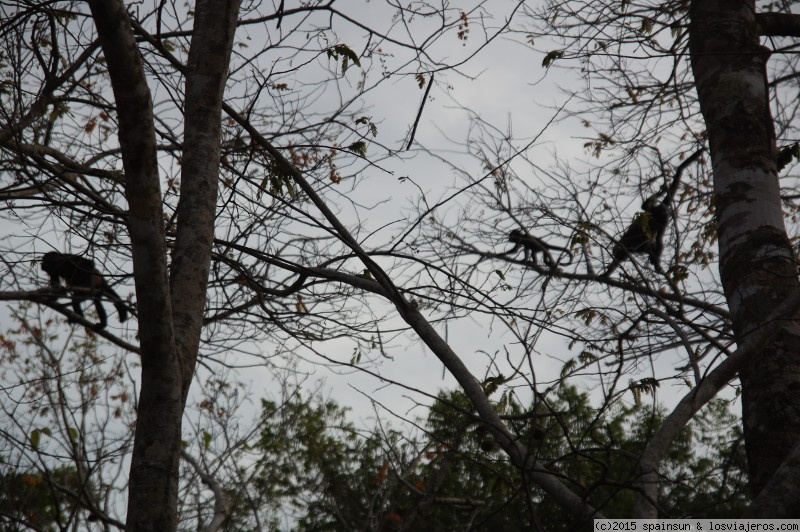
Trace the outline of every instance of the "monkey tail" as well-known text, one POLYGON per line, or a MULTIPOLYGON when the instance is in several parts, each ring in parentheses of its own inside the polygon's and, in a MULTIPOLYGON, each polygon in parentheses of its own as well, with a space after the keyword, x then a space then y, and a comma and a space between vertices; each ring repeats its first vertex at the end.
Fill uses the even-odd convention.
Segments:
POLYGON ((120 296, 106 283, 104 287, 104 291, 109 297, 113 303, 118 313, 120 322, 126 321, 128 316, 128 310, 120 296))
POLYGON ((121 302, 114 302, 114 305, 117 311, 119 316, 120 322, 125 322, 128 316, 128 311, 124 304, 121 302))
POLYGON ((598 276, 598 280, 605 280, 609 279, 611 273, 617 268, 618 264, 615 260, 605 269, 605 271, 598 276))
POLYGON ((570 250, 568 248, 559 246, 555 246, 548 244, 545 245, 550 249, 555 250, 562 252, 555 264, 557 266, 564 266, 572 264, 574 257, 570 250), (565 252, 568 258, 565 262, 562 262, 562 257, 565 252))

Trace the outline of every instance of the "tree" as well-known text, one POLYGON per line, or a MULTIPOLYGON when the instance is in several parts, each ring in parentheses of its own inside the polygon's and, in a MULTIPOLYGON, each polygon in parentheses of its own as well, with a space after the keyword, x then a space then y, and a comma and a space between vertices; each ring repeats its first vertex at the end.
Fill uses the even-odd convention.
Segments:
POLYGON ((742 344, 755 332, 778 319, 785 323, 762 341, 760 349, 743 360, 739 370, 743 396, 743 419, 751 480, 756 497, 753 514, 763 516, 798 516, 800 512, 793 503, 800 494, 800 481, 785 477, 787 467, 795 471, 793 456, 800 430, 800 418, 796 414, 800 399, 783 391, 792 389, 800 376, 800 346, 795 324, 800 316, 797 303, 784 309, 785 301, 797 300, 799 291, 796 257, 785 228, 777 170, 777 152, 774 127, 768 103, 770 99, 766 65, 770 50, 759 44, 759 35, 800 35, 794 28, 800 19, 790 14, 757 16, 752 2, 733 3, 697 2, 692 5, 689 43, 700 106, 707 126, 715 178, 715 193, 720 252, 720 274, 731 313, 732 327, 738 344, 742 344), (775 308, 783 310, 782 314, 773 314, 775 308))
MULTIPOLYGON (((268 505, 291 512, 296 524, 285 527, 303 530, 336 529, 381 530, 404 529, 418 530, 521 529, 569 530, 570 519, 558 502, 527 481, 502 453, 483 426, 471 414, 469 404, 460 392, 443 392, 420 425, 423 432, 405 434, 378 426, 366 431, 345 420, 346 411, 333 402, 288 391, 284 403, 263 402, 258 440, 250 445, 263 454, 237 493, 239 502, 233 516, 242 529, 257 525, 249 513, 266 513, 268 505), (527 504, 532 492, 536 505, 527 504)), ((535 457, 566 478, 579 480, 594 505, 613 518, 633 518, 633 492, 625 488, 638 456, 664 418, 642 403, 604 415, 591 406, 588 396, 568 387, 560 390, 550 406, 561 413, 524 418, 525 408, 512 400, 506 412, 535 457)), ((738 421, 723 401, 715 400, 702 410, 702 416, 683 429, 667 453, 659 498, 666 517, 741 517, 748 501, 745 461, 740 430, 727 430, 738 421)))
MULTIPOLYGON (((136 296, 128 301, 139 332, 108 328, 95 334, 140 357, 142 367, 130 480, 127 528, 167 530, 176 526, 182 423, 196 370, 248 363, 235 359, 239 346, 271 340, 282 357, 298 352, 341 367, 373 370, 415 338, 439 360, 470 404, 449 428, 457 435, 478 420, 518 472, 529 506, 543 492, 579 523, 603 514, 579 468, 559 470, 561 458, 588 453, 589 438, 546 463, 535 459, 536 443, 521 439, 504 409, 518 393, 533 414, 554 414, 553 399, 566 380, 588 378, 602 399, 596 411, 610 416, 668 383, 684 383, 689 391, 647 440, 628 479, 619 481, 636 501, 636 516, 654 516, 667 507, 661 497, 667 451, 701 407, 740 374, 745 438, 754 499, 753 516, 792 516, 799 483, 794 473, 796 349, 797 273, 777 173, 797 155, 793 119, 798 104, 784 104, 784 87, 795 79, 796 65, 776 36, 795 34, 791 4, 770 5, 776 12, 756 13, 754 2, 556 2, 530 9, 518 1, 504 16, 479 2, 468 8, 390 7, 392 24, 382 32, 330 3, 302 3, 298 8, 203 1, 192 11, 173 3, 153 3, 127 11, 122 3, 29 3, 3 20, 1 141, 4 217, 13 227, 3 245, 3 299, 49 307, 82 325, 91 324, 57 301, 70 293, 51 287, 35 290, 31 249, 72 247, 93 257, 110 283, 124 287, 132 266, 136 296), (575 91, 537 135, 522 142, 475 115, 465 145, 474 158, 442 161, 466 178, 452 191, 432 191, 419 179, 418 208, 402 222, 367 224, 365 214, 394 196, 390 190, 365 195, 360 176, 393 163, 397 150, 376 140, 379 122, 362 106, 369 93, 393 78, 413 81, 423 99, 418 114, 424 115, 435 73, 439 91, 447 91, 462 68, 502 36, 521 36, 528 47, 542 46, 542 65, 551 74, 576 59, 589 90, 575 91), (637 206, 656 194, 671 211, 661 272, 635 254, 606 278, 601 279, 617 241, 634 222, 646 236, 648 215, 637 206), (583 145, 599 164, 541 164, 536 142, 559 117, 578 117, 593 131, 583 145), (574 264, 535 264, 504 252, 511 229, 527 230, 571 250, 574 264), (491 351, 465 357, 442 330, 483 318, 491 322, 491 351), (324 344, 332 338, 352 341, 352 357, 331 356, 324 344), (542 359, 562 361, 561 373, 548 373, 542 359), (450 54, 445 38, 465 47, 464 55, 450 54), (758 35, 770 35, 770 62, 758 35), (718 255, 721 276, 712 272, 718 255)), ((258 366, 274 363, 255 347, 242 348, 258 366)), ((795 196, 784 194, 786 211, 796 214, 795 196)), ((426 498, 413 511, 423 516, 433 500, 426 498)))
POLYGON ((220 153, 222 95, 238 16, 239 2, 198 2, 195 14, 195 24, 187 61, 181 191, 176 213, 176 227, 170 274, 168 278, 161 191, 156 155, 155 120, 149 89, 129 18, 122 2, 89 2, 113 87, 119 124, 118 132, 125 178, 125 195, 130 207, 126 224, 130 235, 138 309, 140 313, 139 330, 142 365, 142 387, 139 400, 130 479, 127 528, 131 530, 168 530, 176 524, 177 488, 181 426, 185 402, 196 364, 211 253, 220 153))
POLYGON ((74 502, 62 501, 62 493, 68 490, 76 492, 84 490, 74 469, 58 469, 46 476, 37 472, 15 473, 4 476, 0 480, 0 513, 3 517, 5 528, 10 531, 35 530, 56 530, 56 526, 72 520, 77 510, 74 502))
MULTIPOLYGON (((357 114, 356 97, 371 87, 364 85, 331 109, 315 106, 317 75, 298 98, 286 98, 287 112, 277 114, 260 100, 291 89, 281 76, 317 62, 333 61, 337 69, 326 66, 330 82, 346 81, 345 72, 366 57, 383 62, 382 44, 390 43, 409 50, 411 67, 402 72, 424 86, 431 67, 424 51, 440 34, 457 32, 463 38, 464 11, 432 30, 425 45, 402 42, 371 29, 323 3, 239 19, 237 3, 202 2, 189 12, 175 5, 153 5, 148 13, 127 12, 122 2, 89 2, 90 14, 79 5, 32 3, 4 18, 4 72, 16 81, 3 85, 4 120, 0 133, 3 152, 6 212, 13 220, 16 208, 30 209, 46 226, 66 233, 76 246, 81 241, 109 281, 124 277, 111 270, 112 258, 132 262, 138 332, 135 345, 105 329, 97 334, 140 356, 142 370, 129 489, 127 528, 166 530, 176 525, 181 421, 196 366, 203 325, 236 332, 221 347, 261 334, 266 319, 300 342, 356 330, 355 338, 368 339, 375 333, 374 319, 361 322, 350 294, 336 287, 326 292, 324 284, 343 282, 360 290, 381 294, 418 328, 426 326, 398 288, 336 216, 317 191, 342 182, 341 166, 359 161, 367 152, 365 139, 378 133, 369 117, 357 114), (236 28, 313 15, 317 11, 367 32, 361 56, 337 38, 330 27, 310 25, 319 38, 311 43, 297 30, 287 34, 301 43, 295 53, 263 70, 268 73, 280 62, 288 69, 268 78, 252 77, 251 60, 272 51, 280 55, 285 36, 259 43, 262 51, 229 65, 236 28), (318 266, 309 266, 325 240, 340 242, 318 266), (221 101, 228 76, 241 80, 244 91, 221 101), (358 274, 342 274, 340 267, 355 257, 364 263, 358 274), (281 151, 272 145, 282 134, 293 138, 281 151), (155 103, 149 85, 154 82, 162 91, 155 103), (321 307, 312 313, 303 295, 321 307), (219 190, 226 190, 219 213, 217 199, 219 190), (263 132, 263 124, 277 124, 274 132, 263 132), (238 225, 245 211, 250 218, 244 227, 238 225), (296 276, 285 284, 280 273, 296 276), (343 321, 341 300, 348 301, 343 321), (319 235, 308 234, 308 228, 319 228, 319 235), (313 205, 319 214, 304 212, 313 205)), ((19 291, 22 276, 9 274, 5 300, 27 299, 53 308, 81 325, 90 323, 55 301, 65 291, 52 289, 19 291)), ((4 255, 9 271, 20 272, 28 252, 9 244, 4 255)), ((461 370, 470 385, 478 382, 461 370)), ((427 335, 435 340, 434 330, 428 326, 427 335)))
POLYGON ((55 321, 39 322, 35 306, 25 305, 13 317, 16 326, 0 335, 0 356, 3 383, 17 383, 3 388, 4 398, 0 412, 0 439, 4 444, 0 459, 0 520, 5 528, 13 530, 59 530, 91 527, 91 522, 101 521, 109 527, 121 528, 125 525, 117 517, 114 509, 125 492, 126 452, 132 442, 132 428, 135 422, 134 401, 127 377, 132 370, 124 359, 104 356, 98 341, 80 334, 60 334, 61 327, 55 321))
MULTIPOLYGON (((546 55, 545 65, 571 57, 587 61, 587 78, 602 80, 597 92, 587 96, 589 104, 604 102, 610 126, 590 145, 596 154, 620 144, 631 158, 643 150, 654 150, 662 135, 684 141, 708 138, 713 177, 714 234, 719 242, 720 277, 730 315, 720 314, 724 321, 715 330, 731 329, 732 338, 710 348, 729 357, 695 382, 696 389, 688 395, 657 433, 641 461, 639 515, 655 516, 657 483, 654 474, 669 442, 700 406, 739 372, 741 382, 744 429, 752 487, 757 496, 752 515, 775 517, 796 515, 797 486, 780 472, 791 466, 798 433, 795 395, 782 393, 796 382, 797 340, 793 331, 797 316, 798 285, 796 259, 787 234, 781 200, 775 130, 769 102, 778 113, 783 135, 797 135, 791 123, 796 106, 781 106, 782 69, 794 69, 794 59, 779 58, 770 81, 766 62, 772 50, 780 57, 781 49, 775 36, 795 36, 796 16, 789 13, 787 5, 769 5, 765 13, 757 13, 754 2, 718 2, 697 0, 690 3, 626 4, 592 4, 590 11, 583 2, 553 4, 542 10, 541 22, 563 37, 564 48, 546 55), (660 56, 673 63, 668 70, 638 69, 630 59, 660 56), (578 36, 589 25, 607 28, 606 37, 578 36), (759 36, 770 36, 772 46, 765 48, 759 42, 759 36), (660 109, 657 123, 647 120, 655 108, 660 109), (691 72, 681 59, 685 53, 691 58, 691 72), (697 101, 691 89, 693 81, 697 88, 697 101), (675 104, 676 113, 662 110, 675 104), (780 496, 771 489, 780 483, 780 496), (592 98, 603 93, 602 100, 592 98)), ((677 324, 684 320, 686 300, 676 306, 660 301, 669 316, 660 317, 664 324, 677 324)), ((685 280, 685 268, 679 263, 672 271, 672 280, 685 280)), ((632 329, 618 336, 620 342, 630 341, 632 329)), ((689 365, 698 368, 688 344, 689 365)), ((676 256, 691 265, 691 254, 676 256)), ((686 194, 701 192, 687 186, 686 194)), ((684 295, 685 283, 675 295, 684 295)))

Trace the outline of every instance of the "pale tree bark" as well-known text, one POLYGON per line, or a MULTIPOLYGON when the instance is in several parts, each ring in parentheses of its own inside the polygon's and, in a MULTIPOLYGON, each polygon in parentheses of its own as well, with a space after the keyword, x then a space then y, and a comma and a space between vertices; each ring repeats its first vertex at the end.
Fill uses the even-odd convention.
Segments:
MULTIPOLYGON (((719 241, 721 278, 731 313, 734 332, 739 345, 768 324, 766 320, 783 301, 794 296, 800 288, 795 260, 784 225, 777 174, 775 133, 769 106, 766 70, 767 50, 760 45, 754 2, 749 0, 694 0, 691 7, 690 50, 693 70, 701 109, 707 126, 714 177, 714 189, 719 241)), ((782 329, 757 352, 743 361, 739 374, 742 387, 743 421, 750 477, 754 494, 761 492, 800 439, 800 315, 795 311, 783 317, 782 329)), ((780 507, 772 506, 767 516, 758 506, 753 508, 754 515, 764 517, 799 517, 800 507, 793 501, 780 507)), ((783 476, 787 491, 795 491, 800 478, 783 476)))
POLYGON ((177 232, 173 254, 170 279, 176 337, 182 372, 182 395, 185 402, 195 369, 203 321, 211 256, 219 176, 221 124, 221 108, 240 2, 236 0, 207 0, 196 2, 195 19, 186 75, 184 128, 184 143, 179 204, 177 208, 177 232))
POLYGON ((177 492, 178 458, 182 412, 180 396, 181 375, 173 333, 166 263, 166 247, 161 205, 162 199, 158 174, 152 102, 141 60, 122 1, 91 0, 89 3, 107 62, 117 107, 120 143, 126 182, 126 195, 129 205, 128 228, 132 244, 133 272, 139 315, 139 331, 142 368, 142 381, 131 466, 127 528, 131 530, 169 530, 175 527, 177 492))
MULTIPOLYGON (((637 518, 658 518, 657 502, 659 477, 658 472, 659 465, 680 433, 691 420, 693 416, 735 378, 744 361, 759 355, 763 344, 768 343, 783 329, 783 323, 775 318, 796 312, 800 307, 800 292, 796 292, 772 312, 772 316, 758 333, 749 335, 730 356, 708 373, 700 384, 685 395, 661 425, 640 456, 636 481, 636 497, 633 515, 637 518)), ((785 462, 783 468, 789 467, 785 462)), ((799 450, 795 446, 795 454, 799 450)), ((768 490, 764 489, 762 495, 768 490)))
POLYGON ((141 343, 142 376, 129 487, 127 530, 163 531, 176 529, 177 488, 183 406, 195 367, 204 307, 211 250, 219 159, 220 109, 238 11, 238 2, 223 0, 198 1, 187 78, 183 169, 177 236, 171 277, 167 276, 166 246, 157 162, 152 102, 140 56, 133 35, 129 18, 121 1, 90 0, 90 5, 108 66, 119 118, 119 136, 126 178, 126 195, 129 205, 128 226, 131 238, 141 343))
POLYGON ((235 506, 226 493, 222 486, 214 476, 208 473, 198 461, 185 450, 181 450, 181 457, 190 464, 202 481, 213 493, 215 502, 214 509, 214 515, 210 522, 205 528, 205 532, 215 532, 222 529, 226 522, 230 517, 235 506))

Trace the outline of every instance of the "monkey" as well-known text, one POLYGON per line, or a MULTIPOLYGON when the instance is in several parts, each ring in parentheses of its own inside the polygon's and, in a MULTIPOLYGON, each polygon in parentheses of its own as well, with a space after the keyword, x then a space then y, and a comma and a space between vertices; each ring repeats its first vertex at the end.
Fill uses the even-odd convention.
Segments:
POLYGON ((663 200, 659 200, 659 193, 645 200, 642 205, 642 212, 637 213, 632 222, 620 238, 614 245, 612 251, 613 261, 599 278, 607 278, 625 259, 629 259, 632 253, 647 253, 651 263, 658 272, 663 272, 660 262, 660 258, 664 248, 663 239, 669 219, 668 197, 663 200))
POLYGON ((642 212, 637 213, 630 225, 612 248, 612 261, 598 279, 605 279, 625 260, 631 258, 631 253, 647 253, 650 261, 658 273, 663 273, 660 261, 664 246, 663 240, 671 213, 670 204, 677 191, 682 175, 686 168, 698 159, 705 152, 702 147, 677 166, 675 174, 668 186, 644 201, 642 205, 642 212), (659 196, 665 193, 665 197, 660 201, 659 196))
POLYGON ((524 261, 532 260, 533 264, 538 264, 537 253, 541 252, 546 265, 552 269, 560 265, 567 265, 572 263, 573 255, 567 248, 548 244, 542 240, 518 229, 513 229, 509 234, 508 241, 515 244, 512 249, 504 253, 504 255, 510 255, 518 252, 521 246, 524 250, 524 261), (568 261, 563 263, 554 260, 549 250, 558 250, 564 252, 568 255, 568 261))
POLYGON ((128 316, 128 311, 119 295, 108 285, 103 276, 95 267, 93 261, 76 255, 53 252, 47 252, 41 260, 41 268, 50 276, 50 286, 55 287, 60 287, 62 279, 67 288, 75 288, 91 290, 94 294, 73 293, 72 306, 75 313, 83 317, 81 303, 90 297, 93 301, 100 320, 94 327, 95 330, 101 330, 107 326, 107 315, 101 301, 101 296, 105 295, 112 301, 118 313, 120 322, 124 322, 128 316))

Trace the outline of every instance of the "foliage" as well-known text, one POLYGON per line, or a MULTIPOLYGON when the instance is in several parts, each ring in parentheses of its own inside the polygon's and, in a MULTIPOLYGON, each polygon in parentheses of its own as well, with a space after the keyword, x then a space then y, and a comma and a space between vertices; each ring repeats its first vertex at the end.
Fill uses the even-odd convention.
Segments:
MULTIPOLYGON (((75 519, 74 513, 80 511, 81 507, 65 493, 80 493, 88 489, 81 482, 74 467, 58 467, 44 473, 35 471, 26 472, 4 467, 0 474, 0 522, 4 531, 9 532, 28 530, 54 531, 63 529, 65 524, 75 519)), ((89 515, 89 521, 94 520, 89 515)))
POLYGON ((288 402, 279 405, 271 401, 263 400, 259 434, 253 446, 262 456, 248 472, 252 479, 250 500, 268 501, 274 512, 290 516, 295 522, 288 528, 306 530, 356 530, 382 522, 391 513, 386 495, 395 488, 396 481, 386 474, 389 464, 407 461, 408 445, 403 443, 400 432, 376 430, 365 435, 345 419, 346 410, 332 401, 323 401, 318 396, 306 397, 298 390, 288 402))
MULTIPOLYGON (((546 530, 569 530, 572 519, 557 502, 522 477, 496 445, 485 426, 476 420, 461 392, 441 393, 424 424, 425 438, 375 428, 365 433, 345 420, 346 410, 329 401, 297 396, 281 406, 269 401, 262 402, 262 430, 254 447, 262 453, 251 488, 258 494, 255 498, 292 512, 299 530, 374 530, 410 526, 415 530, 521 530, 540 527, 546 530)), ((571 487, 612 518, 633 518, 633 495, 631 480, 638 455, 663 419, 662 414, 645 405, 615 406, 610 412, 593 408, 588 395, 564 386, 548 401, 540 400, 526 412, 517 401, 510 401, 508 415, 519 439, 526 443, 532 458, 574 482, 571 487)), ((664 517, 740 517, 748 501, 741 431, 726 402, 715 399, 672 445, 666 460, 660 502, 664 517)))
POLYGON ((113 507, 128 483, 122 472, 127 466, 122 458, 130 446, 134 407, 126 376, 130 371, 124 361, 108 357, 92 332, 60 334, 58 321, 36 322, 35 307, 25 305, 15 313, 14 320, 17 326, 0 334, 0 363, 3 382, 24 382, 25 386, 6 386, 0 412, 0 440, 4 449, 0 466, 0 520, 6 528, 6 523, 26 523, 23 529, 59 530, 86 527, 88 521, 100 521, 120 526, 113 507))

